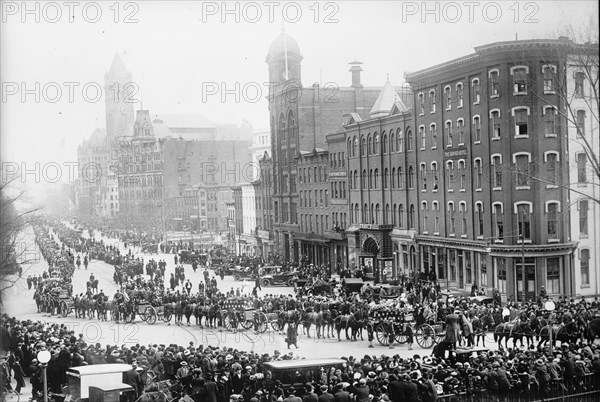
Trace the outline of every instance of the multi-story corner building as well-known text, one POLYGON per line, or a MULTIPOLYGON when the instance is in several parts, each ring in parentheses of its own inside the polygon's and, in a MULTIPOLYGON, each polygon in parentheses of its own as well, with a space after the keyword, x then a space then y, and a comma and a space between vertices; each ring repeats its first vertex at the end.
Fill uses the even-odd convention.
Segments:
POLYGON ((328 176, 329 192, 330 196, 329 201, 330 223, 325 232, 325 237, 329 243, 330 262, 332 269, 332 273, 339 273, 348 267, 348 244, 346 231, 350 226, 348 177, 346 140, 345 130, 327 136, 327 146, 329 153, 329 172, 328 176))
POLYGON ((527 40, 495 43, 475 48, 473 54, 406 75, 414 91, 414 134, 411 141, 415 156, 412 185, 417 199, 414 207, 418 217, 413 223, 417 248, 413 261, 424 274, 437 276, 438 281, 448 287, 467 289, 474 283, 489 289, 496 288, 508 299, 534 299, 543 285, 551 296, 576 294, 572 255, 575 244, 570 241, 568 214, 563 213, 569 202, 567 191, 557 183, 568 174, 565 157, 568 151, 566 135, 560 135, 566 122, 559 112, 564 106, 556 90, 560 82, 552 77, 565 77, 564 65, 554 51, 562 42, 553 40, 527 40))
POLYGON ((350 87, 321 87, 317 84, 307 87, 301 87, 301 66, 302 56, 297 42, 283 31, 270 46, 266 59, 269 72, 269 104, 271 139, 271 155, 273 166, 273 227, 276 250, 284 259, 297 260, 300 253, 295 237, 299 230, 299 218, 298 213, 299 203, 297 163, 300 151, 312 152, 314 149, 326 149, 326 135, 338 131, 344 115, 350 113, 355 113, 365 118, 382 88, 367 88, 362 85, 360 79, 361 66, 359 62, 351 62, 352 83, 350 87))
POLYGON ((329 164, 329 154, 325 149, 316 148, 312 152, 300 151, 296 161, 298 182, 299 218, 299 229, 295 236, 295 240, 300 253, 300 257, 307 257, 313 264, 330 264, 331 260, 328 243, 325 233, 330 229, 329 190, 328 174, 329 164))
POLYGON ((569 175, 568 187, 570 191, 569 208, 571 224, 571 240, 579 245, 573 257, 573 268, 575 275, 575 293, 583 295, 597 295, 600 291, 600 274, 598 270, 600 265, 600 179, 598 175, 600 151, 599 120, 598 113, 598 44, 582 46, 570 42, 565 53, 567 66, 566 77, 566 88, 559 89, 560 95, 571 101, 565 111, 568 122, 567 132, 569 149, 568 153, 569 175))
MULTIPOLYGON (((416 141, 413 119, 405 102, 392 86, 388 79, 370 113, 370 118, 364 120, 356 115, 350 115, 345 123, 345 150, 347 157, 347 178, 350 228, 347 228, 350 269, 369 268, 374 269, 375 279, 383 281, 416 274, 417 266, 415 235, 418 229, 418 210, 416 159, 416 141)), ((413 99, 405 99, 410 106, 413 99)))

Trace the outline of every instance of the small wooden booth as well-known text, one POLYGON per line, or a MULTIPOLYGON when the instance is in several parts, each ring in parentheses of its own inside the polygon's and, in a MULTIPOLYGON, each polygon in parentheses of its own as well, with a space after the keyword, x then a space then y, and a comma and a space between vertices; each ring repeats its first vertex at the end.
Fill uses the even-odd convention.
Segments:
POLYGON ((69 368, 66 373, 68 378, 68 392, 72 401, 95 401, 110 402, 135 401, 135 392, 130 385, 124 384, 123 379, 123 374, 132 369, 132 366, 127 364, 99 364, 97 365, 89 365, 69 368))

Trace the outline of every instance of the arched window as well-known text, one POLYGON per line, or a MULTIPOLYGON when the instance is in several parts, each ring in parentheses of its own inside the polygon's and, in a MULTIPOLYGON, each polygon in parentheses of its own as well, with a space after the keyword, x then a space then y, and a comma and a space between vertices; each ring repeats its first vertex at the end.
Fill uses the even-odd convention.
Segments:
POLYGON ((367 155, 371 155, 372 153, 372 138, 370 134, 369 133, 367 140, 367 155))
POLYGON ((404 187, 404 176, 402 167, 398 167, 397 176, 398 183, 398 187, 399 189, 403 189, 404 187))
POLYGON ((385 225, 390 224, 390 205, 388 204, 386 204, 385 208, 385 212, 383 224, 385 225))
POLYGON ((369 215, 369 211, 368 204, 365 203, 363 206, 362 219, 363 223, 368 223, 370 222, 369 215))
POLYGON ((401 129, 399 129, 397 133, 398 139, 398 144, 397 151, 399 152, 403 152, 404 150, 404 135, 401 129))
POLYGON ((352 156, 352 139, 350 139, 352 138, 348 139, 347 147, 347 151, 349 156, 352 156))
POLYGON ((296 129, 296 125, 294 115, 292 111, 290 110, 288 114, 288 118, 287 127, 289 140, 292 145, 296 142, 296 137, 295 133, 296 129))
POLYGON ((373 177, 373 171, 372 168, 369 172, 369 183, 368 187, 369 189, 373 189, 374 188, 373 186, 374 182, 373 177))
POLYGON ((394 168, 392 168, 390 179, 391 188, 394 189, 396 186, 396 169, 394 168))
POLYGON ((286 133, 287 133, 286 124, 286 120, 285 116, 282 112, 280 115, 278 129, 279 127, 279 139, 282 144, 287 144, 286 133))
POLYGON ((370 222, 371 224, 375 224, 375 218, 376 220, 375 213, 374 204, 371 204, 370 209, 370 222))
POLYGON ((367 154, 367 143, 365 138, 363 136, 361 139, 361 147, 360 152, 361 156, 366 156, 367 154))
POLYGON ((375 211, 375 224, 379 224, 381 220, 381 216, 380 205, 378 204, 376 204, 375 211))
POLYGON ((408 188, 411 189, 414 187, 414 170, 413 166, 409 166, 408 173, 408 188))
POLYGON ((365 169, 364 169, 362 173, 362 189, 364 190, 368 188, 367 185, 368 184, 367 173, 365 169))
POLYGON ((388 180, 389 172, 388 168, 386 168, 384 169, 383 182, 383 187, 384 189, 388 189, 388 180))
POLYGON ((392 132, 390 136, 390 152, 395 152, 396 150, 396 137, 395 133, 392 132))
POLYGON ((379 154, 380 150, 380 139, 379 134, 376 133, 374 136, 373 143, 373 154, 375 155, 379 154))
POLYGON ((358 140, 356 136, 355 135, 353 141, 352 156, 355 157, 357 156, 358 140))
POLYGON ((398 215, 398 226, 401 228, 405 227, 404 222, 404 211, 403 204, 399 204, 398 215))
POLYGON ((415 219, 414 221, 415 213, 415 209, 414 204, 412 204, 410 205, 409 214, 409 218, 408 216, 409 222, 408 221, 410 230, 415 228, 415 219))
POLYGON ((375 169, 374 174, 374 188, 377 189, 379 188, 379 170, 377 169, 375 169))
POLYGON ((392 216, 392 225, 397 226, 397 204, 395 204, 393 205, 392 216))
POLYGON ((382 144, 382 152, 383 154, 387 154, 388 150, 388 138, 387 134, 385 134, 383 135, 382 144))
POLYGON ((413 137, 412 130, 409 129, 407 130, 406 143, 407 141, 406 145, 407 151, 412 151, 413 149, 413 137))

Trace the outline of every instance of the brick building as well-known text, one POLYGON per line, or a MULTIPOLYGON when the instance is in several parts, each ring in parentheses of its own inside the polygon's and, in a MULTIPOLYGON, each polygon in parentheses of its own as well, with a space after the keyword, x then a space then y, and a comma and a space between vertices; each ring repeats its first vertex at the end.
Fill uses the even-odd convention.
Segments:
POLYGON ((564 157, 567 151, 566 137, 558 131, 565 125, 557 111, 562 107, 560 98, 552 88, 559 83, 548 78, 548 70, 556 71, 558 76, 564 76, 563 63, 552 58, 554 46, 560 46, 560 41, 544 40, 499 42, 475 48, 473 54, 406 75, 406 79, 413 86, 415 101, 413 146, 416 154, 414 184, 418 201, 415 206, 419 218, 415 223, 417 250, 415 261, 418 269, 428 275, 432 270, 440 282, 450 288, 468 289, 474 283, 487 288, 496 288, 509 299, 532 299, 543 285, 551 295, 573 294, 575 281, 572 260, 574 245, 570 240, 568 215, 561 212, 568 207, 567 193, 563 188, 540 181, 535 177, 552 177, 553 181, 567 174, 564 157))
POLYGON ((276 251, 286 259, 297 260, 300 254, 299 245, 295 238, 300 229, 299 224, 298 161, 300 151, 311 152, 316 149, 326 149, 326 135, 338 131, 345 114, 352 113, 365 117, 382 88, 366 88, 360 82, 361 63, 357 62, 351 63, 352 83, 351 87, 322 88, 317 84, 307 87, 301 87, 301 66, 302 56, 297 42, 283 31, 270 46, 266 59, 269 72, 269 104, 273 174, 273 236, 276 251))

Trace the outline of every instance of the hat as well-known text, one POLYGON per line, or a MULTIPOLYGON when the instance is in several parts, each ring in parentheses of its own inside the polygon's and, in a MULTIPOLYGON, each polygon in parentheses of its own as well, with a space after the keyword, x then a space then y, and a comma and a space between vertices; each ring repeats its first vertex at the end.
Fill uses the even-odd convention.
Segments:
POLYGON ((326 392, 328 390, 328 386, 326 385, 321 385, 321 391, 326 392))
POLYGON ((536 365, 541 366, 545 365, 543 364, 545 363, 541 360, 543 359, 538 359, 537 361, 536 359, 536 365))
POLYGON ((181 364, 181 366, 186 366, 189 364, 185 361, 183 361, 179 364, 181 364))

